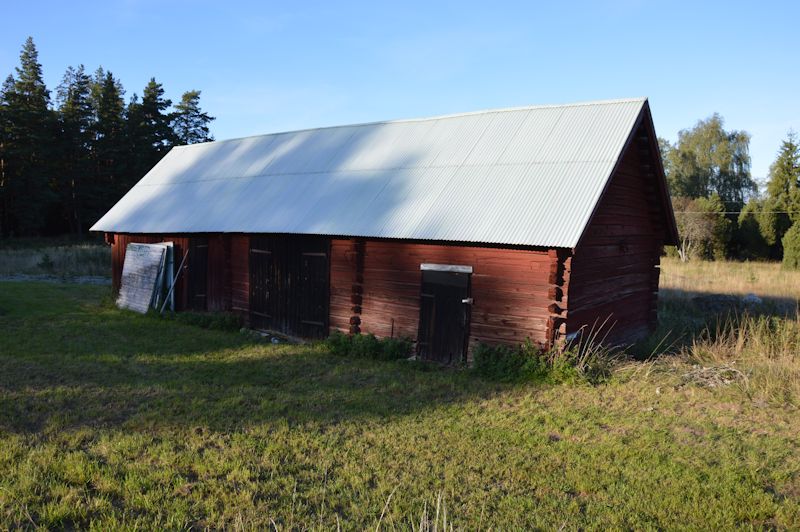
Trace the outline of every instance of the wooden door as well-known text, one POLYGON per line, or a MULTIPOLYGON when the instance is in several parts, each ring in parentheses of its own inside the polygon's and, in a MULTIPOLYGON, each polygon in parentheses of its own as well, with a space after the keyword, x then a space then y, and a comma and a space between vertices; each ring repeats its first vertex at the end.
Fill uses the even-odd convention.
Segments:
POLYGON ((251 236, 250 255, 250 308, 251 326, 306 338, 325 338, 328 334, 329 306, 329 240, 324 238, 288 235, 251 236))
POLYGON ((330 243, 328 239, 305 237, 296 241, 299 246, 293 250, 292 261, 296 266, 293 271, 290 293, 291 318, 288 327, 289 333, 306 338, 324 338, 328 336, 329 311, 329 255, 330 243))
POLYGON ((450 271, 422 271, 422 282, 418 350, 420 358, 447 364, 462 363, 465 359, 469 330, 470 306, 470 274, 450 271))
POLYGON ((254 236, 250 238, 249 261, 249 297, 250 323, 253 328, 262 329, 275 329, 279 328, 281 301, 281 288, 278 283, 275 257, 280 254, 276 247, 275 237, 263 236, 254 236))
POLYGON ((189 242, 188 267, 188 297, 187 304, 189 309, 197 311, 203 311, 207 310, 208 278, 208 240, 204 237, 192 237, 189 242))

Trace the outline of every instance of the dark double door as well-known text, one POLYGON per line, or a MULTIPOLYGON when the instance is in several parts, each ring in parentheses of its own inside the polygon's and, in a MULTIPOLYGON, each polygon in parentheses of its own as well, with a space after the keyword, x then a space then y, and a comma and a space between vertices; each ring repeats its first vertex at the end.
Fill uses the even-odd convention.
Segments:
POLYGON ((447 364, 458 364, 465 360, 468 341, 471 299, 470 298, 470 273, 447 271, 422 271, 422 280, 418 350, 420 358, 447 364))
POLYGON ((250 237, 249 277, 250 285, 249 297, 251 326, 258 329, 265 329, 305 338, 324 338, 328 336, 329 313, 329 257, 330 243, 328 239, 311 236, 262 235, 250 237))

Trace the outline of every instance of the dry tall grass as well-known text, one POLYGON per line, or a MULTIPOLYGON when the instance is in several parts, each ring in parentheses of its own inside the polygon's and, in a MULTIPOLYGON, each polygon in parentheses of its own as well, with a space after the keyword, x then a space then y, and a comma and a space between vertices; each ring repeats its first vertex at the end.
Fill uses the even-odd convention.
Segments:
POLYGON ((664 257, 661 263, 661 271, 660 288, 689 292, 742 295, 753 293, 761 297, 785 297, 800 299, 800 271, 789 271, 781 268, 780 263, 768 262, 697 261, 681 262, 676 258, 664 257))
POLYGON ((110 247, 94 244, 78 244, 76 245, 43 247, 39 248, 0 249, 0 276, 33 275, 47 275, 59 277, 92 276, 110 277, 111 257, 110 247))
POLYGON ((778 263, 700 262, 682 263, 671 258, 662 262, 661 295, 661 328, 672 332, 673 336, 684 335, 677 350, 684 360, 696 368, 690 375, 702 381, 718 376, 723 381, 734 383, 752 400, 800 406, 800 272, 782 270, 778 263), (712 294, 740 296, 751 293, 763 299, 765 303, 741 314, 734 310, 725 315, 702 315, 692 306, 693 296, 712 294))
POLYGON ((689 362, 702 367, 707 373, 716 371, 726 375, 752 399, 762 401, 800 406, 800 318, 765 316, 744 316, 731 318, 712 329, 708 329, 682 350, 689 362))

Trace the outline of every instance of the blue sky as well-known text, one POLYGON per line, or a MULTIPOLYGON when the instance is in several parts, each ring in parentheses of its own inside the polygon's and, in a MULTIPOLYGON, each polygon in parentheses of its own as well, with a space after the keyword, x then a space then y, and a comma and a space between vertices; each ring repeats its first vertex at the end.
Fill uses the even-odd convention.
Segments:
POLYGON ((167 96, 177 100, 185 89, 201 89, 203 107, 217 118, 211 130, 220 139, 299 128, 450 113, 511 106, 639 96, 649 96, 658 134, 674 141, 678 131, 717 111, 726 119, 726 127, 750 131, 754 178, 765 177, 782 138, 790 127, 800 131, 800 3, 789 1, 735 2, 615 0, 556 2, 386 2, 340 3, 130 0, 94 2, 30 1, 5 1, 0 39, 0 73, 4 78, 17 65, 20 46, 29 34, 36 40, 49 89, 54 90, 67 66, 83 63, 92 71, 101 64, 121 79, 129 96, 140 91, 152 75, 165 85, 167 96))

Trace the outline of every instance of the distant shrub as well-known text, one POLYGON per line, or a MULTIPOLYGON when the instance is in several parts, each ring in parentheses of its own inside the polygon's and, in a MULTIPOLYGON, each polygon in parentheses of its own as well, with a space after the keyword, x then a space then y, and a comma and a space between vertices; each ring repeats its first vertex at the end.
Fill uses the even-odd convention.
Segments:
POLYGON ((238 331, 243 325, 242 317, 237 314, 226 312, 200 312, 184 311, 182 312, 163 314, 168 319, 172 319, 180 323, 207 329, 225 331, 238 331))
POLYGON ((793 224, 783 237, 782 241, 783 247, 783 267, 792 270, 800 270, 800 221, 793 224))
POLYGON ((413 342, 405 338, 387 338, 379 339, 372 334, 359 334, 349 335, 336 331, 327 339, 327 345, 332 353, 339 356, 352 356, 358 358, 366 358, 382 360, 396 360, 410 357, 413 342))
POLYGON ((42 256, 41 260, 37 263, 37 267, 46 272, 51 273, 55 270, 55 264, 49 254, 45 252, 42 256))

